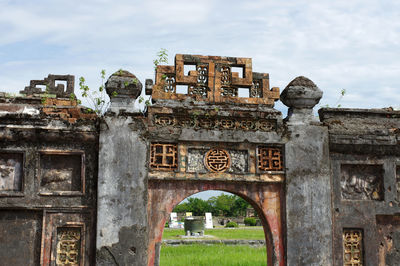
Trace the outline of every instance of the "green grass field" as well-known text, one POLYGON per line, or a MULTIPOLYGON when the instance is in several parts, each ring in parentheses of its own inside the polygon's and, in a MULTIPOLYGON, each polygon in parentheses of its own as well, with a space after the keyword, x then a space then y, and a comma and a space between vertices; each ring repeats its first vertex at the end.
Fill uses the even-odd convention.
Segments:
POLYGON ((266 247, 235 246, 230 246, 221 244, 217 245, 205 245, 197 244, 195 245, 165 246, 164 244, 161 249, 160 260, 160 266, 210 266, 214 265, 223 266, 266 266, 266 247))
MULTIPOLYGON (((227 229, 209 229, 205 230, 205 234, 214 236, 217 239, 232 239, 255 240, 265 240, 264 233, 262 227, 245 227, 247 228, 227 229)), ((180 239, 179 235, 184 235, 185 233, 183 229, 173 229, 165 228, 163 234, 163 239, 180 239)))

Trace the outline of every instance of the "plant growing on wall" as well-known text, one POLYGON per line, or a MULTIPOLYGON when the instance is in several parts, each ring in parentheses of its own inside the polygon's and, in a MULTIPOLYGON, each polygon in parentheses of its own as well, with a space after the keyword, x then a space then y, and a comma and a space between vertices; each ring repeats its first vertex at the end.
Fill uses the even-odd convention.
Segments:
MULTIPOLYGON (((346 90, 345 89, 341 89, 339 97, 333 106, 334 108, 337 107, 335 108, 340 108, 341 106, 340 101, 341 103, 341 101, 345 95, 346 94, 346 90)), ((330 107, 329 104, 325 104, 327 105, 323 105, 322 107, 328 107, 326 108, 330 107)))
MULTIPOLYGON (((168 52, 165 48, 161 48, 160 51, 157 52, 156 57, 153 61, 154 69, 156 70, 158 65, 163 64, 168 64, 168 52)), ((139 104, 140 104, 144 102, 145 106, 147 106, 151 105, 151 103, 150 99, 146 99, 142 96, 141 95, 138 99, 139 104)), ((163 75, 163 79, 167 78, 165 77, 167 76, 163 75)))
POLYGON ((105 70, 101 70, 100 74, 101 78, 101 84, 97 90, 93 90, 87 86, 85 82, 86 82, 84 77, 80 77, 79 80, 79 87, 81 94, 82 97, 87 99, 89 104, 90 105, 88 109, 90 112, 94 112, 98 115, 100 116, 104 114, 108 107, 110 102, 109 103, 108 96, 106 95, 104 83, 106 71, 105 70))

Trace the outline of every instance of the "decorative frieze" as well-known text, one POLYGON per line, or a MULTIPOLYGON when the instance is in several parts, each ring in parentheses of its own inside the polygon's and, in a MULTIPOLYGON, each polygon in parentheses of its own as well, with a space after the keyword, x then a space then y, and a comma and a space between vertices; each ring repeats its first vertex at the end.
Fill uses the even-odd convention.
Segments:
POLYGON ((341 193, 342 199, 349 200, 383 200, 383 170, 382 165, 354 164, 341 164, 341 193))
POLYGON ((80 265, 81 249, 81 227, 61 227, 57 229, 57 250, 56 265, 65 266, 76 266, 80 265))
POLYGON ((362 266, 363 264, 363 245, 362 241, 363 237, 361 229, 344 229, 343 234, 343 265, 346 266, 362 266))
POLYGON ((154 169, 161 170, 172 170, 176 169, 178 165, 178 161, 177 144, 156 143, 152 143, 150 149, 150 167, 154 169))
POLYGON ((260 146, 257 150, 258 169, 261 171, 283 171, 283 158, 281 148, 273 147, 260 146))
POLYGON ((178 116, 163 114, 156 114, 153 119, 154 125, 161 127, 169 126, 191 128, 197 128, 227 130, 261 131, 266 132, 274 131, 276 128, 276 120, 270 119, 239 118, 237 117, 216 117, 204 116, 194 117, 182 116, 178 116))

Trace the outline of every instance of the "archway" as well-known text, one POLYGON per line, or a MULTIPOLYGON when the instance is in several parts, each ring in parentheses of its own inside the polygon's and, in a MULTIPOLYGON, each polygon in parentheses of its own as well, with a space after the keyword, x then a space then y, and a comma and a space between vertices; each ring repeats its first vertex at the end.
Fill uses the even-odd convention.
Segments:
POLYGON ((267 252, 267 261, 268 265, 284 265, 283 254, 283 237, 282 232, 281 209, 282 203, 281 201, 282 187, 280 183, 231 182, 211 181, 164 180, 149 180, 148 189, 148 198, 149 202, 148 207, 149 240, 148 255, 148 265, 153 265, 159 258, 156 257, 159 253, 165 222, 167 221, 172 210, 176 205, 186 198, 199 192, 210 190, 220 190, 235 194, 243 198, 253 206, 261 220, 263 227, 265 236, 267 252))

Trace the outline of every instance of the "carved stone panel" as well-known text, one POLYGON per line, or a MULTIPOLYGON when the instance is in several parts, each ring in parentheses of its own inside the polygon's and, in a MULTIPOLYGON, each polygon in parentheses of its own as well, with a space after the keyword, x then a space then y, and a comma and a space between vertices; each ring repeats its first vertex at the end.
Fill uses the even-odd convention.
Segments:
POLYGON ((57 192, 75 192, 82 193, 84 190, 84 175, 83 160, 84 158, 82 153, 63 153, 43 152, 40 156, 40 189, 42 193, 50 192, 48 193, 57 192))
MULTIPOLYGON (((188 149, 187 162, 187 171, 190 172, 203 173, 211 171, 214 172, 222 172, 226 171, 230 173, 244 173, 248 172, 248 150, 225 150, 230 158, 230 163, 226 169, 222 167, 224 171, 214 171, 210 170, 205 166, 206 160, 206 156, 211 150, 190 148, 188 149)), ((225 159, 224 162, 228 162, 225 159)))
POLYGON ((261 171, 283 171, 283 159, 282 152, 281 148, 273 147, 260 146, 257 150, 258 169, 261 171))
POLYGON ((23 153, 0 153, 0 191, 21 191, 22 187, 23 165, 23 153))
POLYGON ((95 265, 92 259, 93 231, 95 228, 93 218, 94 213, 88 212, 83 213, 65 212, 56 212, 48 211, 45 216, 44 223, 44 232, 42 242, 42 260, 41 265, 46 266, 52 266, 61 265, 65 266, 70 265, 82 266, 95 265))
POLYGON ((342 199, 349 200, 383 200, 383 170, 382 165, 351 164, 341 164, 341 193, 342 199))
POLYGON ((231 159, 229 154, 226 150, 222 149, 212 149, 206 152, 204 159, 204 164, 209 171, 213 172, 224 172, 230 167, 231 159))
POLYGON ((362 241, 363 237, 361 229, 344 229, 343 234, 343 258, 344 266, 362 266, 363 264, 363 251, 362 249, 363 245, 362 241))
POLYGON ((40 212, 12 210, 0 210, 0 265, 9 265, 13 266, 22 265, 39 265, 40 261, 41 235, 42 233, 42 216, 40 212))
POLYGON ((154 169, 161 170, 173 170, 177 169, 178 163, 178 161, 177 144, 157 143, 152 143, 150 149, 150 167, 154 169))
POLYGON ((81 227, 58 227, 57 230, 57 250, 56 265, 64 266, 65 265, 79 265, 81 254, 81 227))

